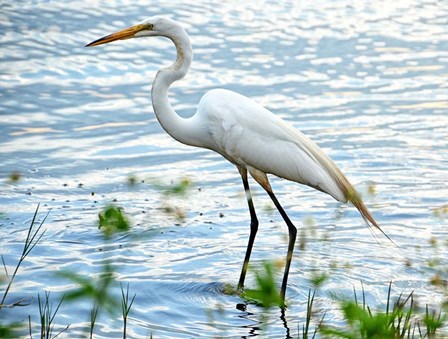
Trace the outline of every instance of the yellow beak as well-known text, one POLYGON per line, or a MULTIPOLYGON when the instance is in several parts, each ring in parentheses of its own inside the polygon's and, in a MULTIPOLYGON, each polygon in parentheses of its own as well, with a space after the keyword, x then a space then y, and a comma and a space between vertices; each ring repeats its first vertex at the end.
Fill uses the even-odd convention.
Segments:
POLYGON ((141 30, 150 28, 152 26, 143 24, 138 24, 111 34, 103 37, 92 42, 86 45, 85 47, 89 47, 96 46, 108 43, 113 41, 120 40, 129 39, 134 37, 136 33, 140 32, 141 30))

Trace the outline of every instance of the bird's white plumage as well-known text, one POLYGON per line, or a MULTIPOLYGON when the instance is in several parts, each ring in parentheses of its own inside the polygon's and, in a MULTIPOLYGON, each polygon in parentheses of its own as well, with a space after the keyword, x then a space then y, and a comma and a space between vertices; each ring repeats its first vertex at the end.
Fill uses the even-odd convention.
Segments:
POLYGON ((216 89, 205 94, 198 105, 197 118, 203 122, 211 140, 210 144, 206 146, 221 154, 228 160, 237 165, 244 167, 251 167, 263 172, 271 174, 316 188, 331 195, 340 202, 347 200, 330 171, 335 167, 332 161, 307 137, 291 125, 251 99, 237 93, 222 89, 216 89), (334 166, 328 168, 329 163, 334 166))

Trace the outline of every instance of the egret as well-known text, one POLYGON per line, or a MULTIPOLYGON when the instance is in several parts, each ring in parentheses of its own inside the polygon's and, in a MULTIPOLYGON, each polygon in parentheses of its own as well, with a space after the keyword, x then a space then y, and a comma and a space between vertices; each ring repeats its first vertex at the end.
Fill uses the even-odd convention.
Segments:
POLYGON ((301 132, 256 102, 240 94, 224 89, 215 89, 208 92, 201 98, 196 112, 193 116, 186 118, 179 116, 170 104, 167 91, 172 83, 183 78, 188 71, 192 61, 192 48, 188 35, 179 23, 168 18, 156 16, 143 21, 138 24, 103 37, 90 43, 85 47, 101 45, 119 40, 148 37, 164 37, 170 39, 176 47, 177 55, 175 62, 168 67, 159 70, 153 82, 151 93, 154 112, 163 129, 172 137, 183 144, 212 150, 218 153, 237 167, 242 179, 250 214, 250 233, 246 252, 238 284, 238 290, 243 289, 251 253, 259 224, 251 195, 248 179, 248 173, 268 194, 288 227, 289 235, 287 254, 280 294, 284 302, 290 268, 297 232, 296 228, 274 194, 267 175, 268 174, 309 186, 328 194, 339 202, 350 202, 357 208, 367 225, 377 229, 384 233, 364 204, 359 194, 337 166, 317 145, 301 132))

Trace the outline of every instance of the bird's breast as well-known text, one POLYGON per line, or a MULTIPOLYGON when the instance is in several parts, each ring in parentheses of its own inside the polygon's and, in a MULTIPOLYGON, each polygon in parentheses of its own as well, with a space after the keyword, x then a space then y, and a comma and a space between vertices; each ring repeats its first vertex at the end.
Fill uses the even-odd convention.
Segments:
POLYGON ((241 140, 244 130, 238 123, 226 120, 222 120, 215 128, 213 134, 214 139, 218 147, 217 151, 227 158, 230 161, 236 164, 241 163, 240 155, 238 150, 239 150, 241 144, 241 140))

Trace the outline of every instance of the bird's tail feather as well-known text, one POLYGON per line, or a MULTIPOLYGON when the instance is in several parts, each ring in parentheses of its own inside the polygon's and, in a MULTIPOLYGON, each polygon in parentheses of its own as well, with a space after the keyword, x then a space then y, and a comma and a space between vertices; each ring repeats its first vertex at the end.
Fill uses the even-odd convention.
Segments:
POLYGON ((386 234, 378 224, 365 205, 362 199, 359 194, 353 186, 339 169, 335 166, 334 166, 336 170, 333 172, 333 176, 337 183, 343 193, 346 200, 351 202, 357 209, 360 213, 365 222, 370 229, 374 228, 378 230, 390 241, 396 246, 395 242, 386 234))
POLYGON ((394 241, 386 234, 378 224, 365 205, 362 200, 358 193, 351 184, 350 187, 346 192, 346 197, 357 209, 359 211, 365 222, 369 227, 373 227, 378 230, 390 241, 395 245, 396 245, 394 241))
POLYGON ((323 155, 317 152, 313 153, 313 154, 321 164, 323 168, 327 169, 328 173, 333 179, 337 184, 344 198, 345 199, 339 199, 334 195, 335 199, 345 202, 350 201, 358 210, 369 228, 370 229, 374 228, 378 230, 390 241, 396 246, 397 246, 387 234, 383 231, 362 201, 362 199, 359 194, 354 187, 348 180, 342 172, 330 158, 323 155))

